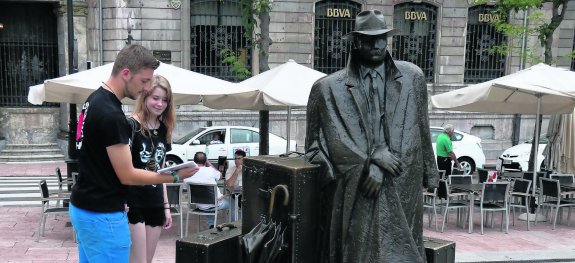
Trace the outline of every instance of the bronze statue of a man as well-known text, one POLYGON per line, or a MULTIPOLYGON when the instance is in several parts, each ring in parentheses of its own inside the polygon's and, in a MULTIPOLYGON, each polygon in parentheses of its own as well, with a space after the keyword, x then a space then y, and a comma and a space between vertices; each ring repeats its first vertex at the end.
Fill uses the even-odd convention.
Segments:
POLYGON ((393 29, 387 28, 381 11, 363 11, 356 16, 355 30, 344 37, 352 43, 352 48, 346 68, 316 81, 311 91, 307 108, 306 160, 322 165, 321 186, 321 224, 319 232, 319 254, 321 262, 425 262, 422 235, 423 208, 422 203, 422 187, 436 187, 438 183, 438 174, 430 137, 427 106, 427 93, 425 79, 420 68, 409 62, 394 61, 386 49, 388 35, 393 29))

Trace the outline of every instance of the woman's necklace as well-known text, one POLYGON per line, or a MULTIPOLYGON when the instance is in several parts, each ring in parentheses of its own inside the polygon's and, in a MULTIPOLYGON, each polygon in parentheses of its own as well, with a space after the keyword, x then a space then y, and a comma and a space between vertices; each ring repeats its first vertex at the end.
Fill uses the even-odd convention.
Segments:
POLYGON ((152 130, 153 135, 155 136, 159 135, 158 134, 156 126, 157 122, 156 121, 151 125, 148 120, 146 120, 147 126, 148 124, 148 129, 151 130, 152 130))
POLYGON ((106 89, 113 93, 115 97, 116 96, 117 98, 117 96, 113 90, 113 89, 109 87, 106 83, 102 81, 103 85, 107 88, 104 89, 106 89))

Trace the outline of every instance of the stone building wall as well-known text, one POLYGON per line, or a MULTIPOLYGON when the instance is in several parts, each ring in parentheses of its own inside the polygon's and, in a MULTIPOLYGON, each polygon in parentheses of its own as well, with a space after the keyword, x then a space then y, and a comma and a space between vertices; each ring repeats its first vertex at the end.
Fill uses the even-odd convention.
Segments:
MULTIPOLYGON (((118 51, 126 45, 129 25, 131 28, 132 43, 142 44, 152 50, 168 51, 173 65, 190 68, 190 0, 102 0, 102 34, 100 34, 99 0, 74 1, 74 29, 78 43, 80 71, 85 69, 85 61, 94 61, 96 66, 113 61, 118 51), (99 60, 101 52, 104 60, 99 60)), ((472 0, 370 0, 358 1, 364 9, 382 9, 388 22, 392 27, 394 5, 408 2, 427 3, 436 6, 438 11, 434 83, 427 85, 431 95, 462 87, 465 67, 465 49, 468 8, 472 0)), ((308 67, 313 67, 315 0, 274 0, 271 14, 270 35, 273 43, 270 48, 269 63, 272 68, 291 59, 308 67)), ((493 125, 493 133, 484 137, 484 148, 490 159, 497 156, 500 151, 510 145, 512 115, 431 111, 430 123, 437 126, 450 121, 457 129, 471 133, 488 130, 485 126, 493 125)), ((233 111, 211 111, 192 106, 181 106, 178 110, 178 123, 176 129, 176 138, 200 126, 233 124, 257 127, 257 112, 233 111)), ((68 117, 67 105, 63 104, 59 109, 36 112, 40 117, 30 119, 36 122, 30 126, 51 125, 25 134, 36 134, 37 137, 9 135, 25 128, 16 118, 0 119, 0 137, 13 138, 18 141, 28 138, 30 142, 38 138, 54 141, 59 131, 67 131, 68 117), (46 119, 46 115, 53 115, 56 125, 46 119), (48 133, 45 129, 55 130, 48 133)), ((553 52, 560 57, 572 52, 575 23, 575 1, 570 1, 565 19, 555 34, 553 52)), ((60 0, 59 9, 58 29, 60 34, 59 51, 61 76, 67 73, 67 49, 65 1, 60 0)), ((297 139, 298 145, 303 145, 305 138, 305 110, 295 110, 292 116, 292 138, 297 139)), ((285 112, 271 112, 271 131, 285 137, 285 112)), ((521 141, 528 139, 533 129, 532 116, 523 116, 521 131, 521 141)), ((518 54, 507 57, 506 74, 516 72, 520 67, 518 54)), ((558 59, 557 65, 568 68, 572 61, 568 59, 558 59)), ((515 21, 522 21, 524 15, 518 14, 511 18, 515 21)), ((253 64, 257 69, 257 52, 253 52, 253 64)), ((537 45, 537 40, 533 37, 528 39, 531 46, 537 45)), ((22 115, 29 114, 27 109, 20 109, 22 115)))

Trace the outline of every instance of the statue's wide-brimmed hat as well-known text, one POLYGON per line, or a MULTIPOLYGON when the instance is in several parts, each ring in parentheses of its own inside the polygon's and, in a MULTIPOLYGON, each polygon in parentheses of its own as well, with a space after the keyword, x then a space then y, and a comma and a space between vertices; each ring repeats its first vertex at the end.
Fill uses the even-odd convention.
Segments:
POLYGON ((396 30, 395 29, 387 27, 384 16, 382 12, 377 10, 369 10, 367 11, 363 11, 357 14, 355 21, 355 27, 353 31, 343 36, 343 39, 351 40, 354 34, 373 35, 378 35, 392 33, 396 30))

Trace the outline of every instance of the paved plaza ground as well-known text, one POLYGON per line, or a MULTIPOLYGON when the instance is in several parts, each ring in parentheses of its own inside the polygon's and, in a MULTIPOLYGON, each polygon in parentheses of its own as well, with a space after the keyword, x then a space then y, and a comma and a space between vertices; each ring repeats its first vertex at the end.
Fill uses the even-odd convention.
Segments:
MULTIPOLYGON (((427 217, 424 218, 425 227, 424 236, 456 241, 456 262, 575 262, 575 222, 567 226, 567 218, 552 231, 550 223, 544 222, 532 227, 531 231, 527 231, 526 222, 516 220, 515 226, 510 225, 509 234, 500 231, 499 226, 500 215, 495 216, 495 228, 486 227, 484 236, 480 234, 478 214, 474 218, 475 233, 468 234, 467 228, 463 229, 455 225, 455 216, 451 217, 443 234, 427 227, 427 217)), ((68 225, 69 220, 67 216, 51 217, 47 218, 45 236, 36 241, 40 212, 40 206, 5 206, 0 208, 0 262, 77 262, 77 249, 72 237, 72 229, 68 225)), ((0 176, 23 176, 54 175, 54 168, 58 166, 65 169, 65 163, 44 163, 42 164, 0 164, 0 176)), ((175 262, 175 242, 178 238, 177 226, 164 232, 158 246, 154 262, 175 262)), ((190 233, 196 232, 197 222, 194 216, 190 226, 190 233)))

